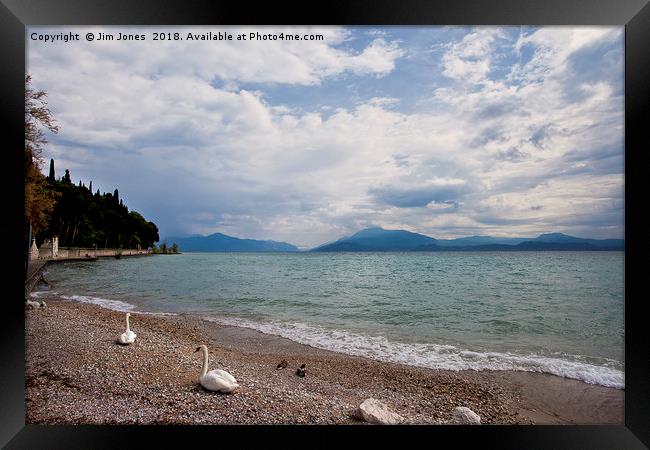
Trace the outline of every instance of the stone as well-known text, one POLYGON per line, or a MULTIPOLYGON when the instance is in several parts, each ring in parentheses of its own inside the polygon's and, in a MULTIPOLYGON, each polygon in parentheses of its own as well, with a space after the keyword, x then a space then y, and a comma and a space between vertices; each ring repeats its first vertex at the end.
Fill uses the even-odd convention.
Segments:
POLYGON ((398 424, 403 422, 404 418, 398 414, 389 411, 387 406, 381 402, 373 398, 369 398, 363 401, 359 407, 359 411, 362 418, 369 423, 374 423, 386 425, 398 424))
POLYGON ((455 407, 452 413, 452 423, 462 425, 480 425, 481 421, 480 416, 470 409, 466 407, 455 407))
POLYGON ((26 304, 26 309, 38 309, 46 306, 43 301, 38 302, 38 301, 27 300, 25 306, 26 304))

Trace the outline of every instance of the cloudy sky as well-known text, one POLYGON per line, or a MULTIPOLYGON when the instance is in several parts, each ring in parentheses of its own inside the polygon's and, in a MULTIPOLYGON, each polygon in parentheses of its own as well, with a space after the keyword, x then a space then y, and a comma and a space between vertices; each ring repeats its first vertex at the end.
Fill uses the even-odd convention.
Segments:
POLYGON ((47 90, 49 105, 59 125, 59 135, 50 135, 45 157, 54 158, 59 178, 68 167, 75 182, 82 180, 105 192, 118 188, 125 203, 159 225, 161 237, 219 232, 238 237, 286 241, 308 248, 371 226, 416 231, 441 239, 473 235, 532 236, 546 232, 562 232, 583 237, 620 238, 624 236, 624 58, 624 35, 622 27, 487 27, 231 28, 29 27, 27 39, 28 70, 36 88, 47 90), (200 34, 209 32, 322 34, 323 41, 152 41, 154 31, 200 34), (145 41, 85 41, 87 32, 145 34, 145 41), (47 42, 29 39, 32 34, 81 33, 79 42, 47 42))

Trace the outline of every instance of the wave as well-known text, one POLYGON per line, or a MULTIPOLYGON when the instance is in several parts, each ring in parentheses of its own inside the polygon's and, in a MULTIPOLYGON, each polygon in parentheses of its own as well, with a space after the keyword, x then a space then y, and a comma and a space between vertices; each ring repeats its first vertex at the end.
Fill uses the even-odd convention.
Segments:
MULTIPOLYGON (((455 370, 503 370, 548 373, 566 378, 577 379, 591 384, 624 389, 624 371, 616 368, 595 365, 580 361, 531 354, 522 355, 506 352, 478 352, 460 349, 452 345, 432 344, 409 344, 391 341, 381 336, 369 336, 338 330, 333 330, 301 323, 259 322, 233 317, 214 317, 208 316, 203 319, 220 324, 254 329, 269 334, 281 336, 310 346, 378 360, 434 369, 455 370)), ((610 360, 609 364, 617 362, 610 360)))
POLYGON ((172 316, 176 315, 175 313, 157 312, 135 311, 135 305, 123 301, 107 299, 98 297, 81 295, 60 295, 61 298, 80 302, 93 304, 108 309, 121 312, 129 312, 146 315, 163 316, 172 316))
POLYGON ((35 298, 39 298, 46 295, 56 295, 57 293, 58 292, 53 292, 45 290, 46 291, 34 291, 30 292, 30 297, 35 298))

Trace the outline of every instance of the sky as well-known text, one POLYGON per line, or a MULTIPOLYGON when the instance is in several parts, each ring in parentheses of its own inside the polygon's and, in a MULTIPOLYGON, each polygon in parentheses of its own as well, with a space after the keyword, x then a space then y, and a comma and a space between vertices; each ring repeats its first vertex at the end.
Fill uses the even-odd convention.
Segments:
POLYGON ((242 238, 271 239, 310 248, 371 226, 412 231, 443 239, 476 235, 531 237, 551 231, 592 238, 624 238, 624 29, 620 27, 279 27, 247 27, 29 27, 27 31, 27 69, 34 87, 48 92, 47 102, 59 126, 59 134, 48 134, 43 173, 49 171, 49 158, 54 158, 58 178, 69 168, 73 182, 93 183, 93 189, 110 193, 117 187, 124 203, 158 225, 161 238, 218 232, 242 238), (323 40, 236 40, 237 34, 263 33, 322 34, 323 40), (233 41, 189 40, 187 34, 232 33, 233 41), (145 40, 98 40, 99 33, 143 35, 145 40), (81 40, 45 42, 37 36, 78 33, 81 40), (183 40, 152 40, 156 32, 178 33, 183 40), (97 37, 91 42, 84 38, 90 31, 97 37))

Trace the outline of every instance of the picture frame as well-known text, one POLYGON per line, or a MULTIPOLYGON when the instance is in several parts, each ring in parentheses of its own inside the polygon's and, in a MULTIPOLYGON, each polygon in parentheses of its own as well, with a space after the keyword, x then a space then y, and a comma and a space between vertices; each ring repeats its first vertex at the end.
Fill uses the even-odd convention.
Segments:
POLYGON ((646 148, 640 144, 648 142, 650 66, 650 4, 642 0, 558 1, 477 1, 461 0, 454 2, 416 0, 388 1, 332 1, 312 6, 296 2, 258 4, 254 10, 247 4, 200 1, 166 1, 114 2, 88 1, 2 0, 0 7, 1 44, 4 61, 0 70, 2 83, 2 118, 9 128, 6 147, 11 156, 3 180, 14 204, 2 228, 6 238, 8 266, 14 266, 8 281, 2 332, 3 366, 1 372, 0 444, 9 448, 109 448, 130 446, 136 437, 150 443, 180 441, 197 437, 220 446, 226 436, 242 442, 255 438, 268 440, 277 433, 283 434, 282 441, 292 445, 307 445, 325 435, 345 440, 352 437, 380 442, 389 434, 396 437, 436 442, 441 438, 450 443, 480 443, 501 448, 640 448, 650 445, 650 431, 647 426, 650 416, 650 339, 645 329, 641 285, 632 273, 644 250, 638 229, 641 222, 638 202, 633 199, 641 169, 640 158, 646 148), (17 298, 24 267, 19 265, 24 253, 21 237, 24 202, 20 153, 11 149, 24 145, 23 128, 24 82, 26 54, 25 26, 34 25, 157 25, 290 24, 337 25, 625 25, 625 190, 626 262, 625 287, 625 424, 620 426, 598 425, 450 427, 417 426, 381 427, 273 427, 267 426, 251 427, 123 426, 47 426, 25 425, 24 370, 24 308, 17 298))

